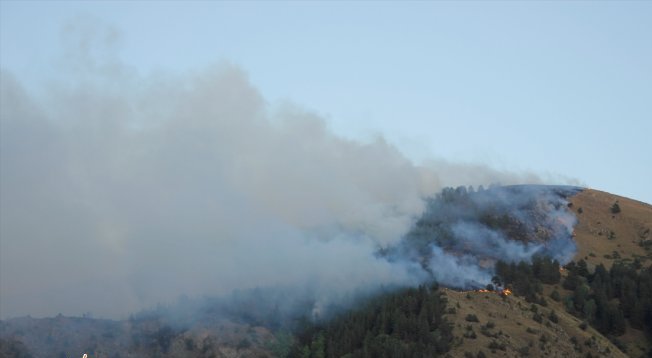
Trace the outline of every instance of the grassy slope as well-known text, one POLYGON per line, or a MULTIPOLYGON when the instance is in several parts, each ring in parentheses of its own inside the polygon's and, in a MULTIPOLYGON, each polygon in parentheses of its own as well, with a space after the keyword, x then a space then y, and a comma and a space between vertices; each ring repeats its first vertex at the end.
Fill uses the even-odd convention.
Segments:
MULTIPOLYGON (((531 305, 520 298, 511 296, 504 298, 492 293, 464 292, 445 290, 451 308, 455 308, 456 313, 447 315, 454 325, 457 341, 450 353, 454 357, 463 357, 465 352, 477 353, 480 349, 488 356, 521 357, 526 346, 530 357, 564 357, 585 356, 588 352, 595 356, 622 357, 626 356, 598 332, 589 327, 583 331, 579 326, 581 322, 575 317, 566 313, 561 303, 547 297, 556 288, 563 296, 571 294, 558 286, 545 286, 548 307, 535 306, 544 317, 542 323, 534 322, 531 305), (497 337, 489 337, 481 332, 481 327, 490 321, 496 324, 494 328, 484 331, 497 337), (492 352, 488 345, 494 340, 505 345, 505 351, 497 349, 492 352), (547 317, 552 309, 559 317, 559 323, 552 323, 547 317), (476 334, 476 338, 463 338, 469 324, 476 334), (478 323, 465 321, 468 314, 474 314, 480 319, 478 323), (542 336, 547 337, 547 341, 541 344, 542 336)), ((646 266, 652 264, 652 253, 639 245, 641 240, 652 240, 652 205, 594 190, 588 189, 571 198, 571 210, 575 211, 578 221, 575 232, 578 251, 574 260, 585 259, 591 268, 601 263, 609 268, 617 259, 632 260, 638 257, 646 266), (610 208, 617 200, 621 209, 620 213, 612 215, 610 208), (618 253, 619 258, 614 258, 614 250, 618 253), (582 214, 576 213, 581 206, 582 214), (611 230, 615 234, 609 239, 611 230)), ((629 356, 638 357, 650 347, 643 333, 628 327, 627 333, 618 338, 627 345, 629 356)))
POLYGON ((465 352, 476 354, 481 350, 488 356, 524 357, 523 351, 527 349, 529 357, 566 357, 583 356, 590 352, 593 356, 610 357, 626 357, 614 345, 590 327, 585 331, 579 328, 581 321, 571 315, 565 313, 562 307, 551 300, 548 307, 537 306, 538 311, 544 317, 541 323, 534 321, 530 303, 518 297, 510 296, 504 298, 494 293, 462 292, 445 290, 449 303, 449 307, 455 307, 456 313, 447 315, 454 325, 457 342, 449 354, 454 357, 463 357, 465 352), (491 350, 488 345, 494 340, 505 345, 505 352, 499 349, 491 350), (553 323, 548 319, 549 313, 553 308, 559 317, 558 323, 553 323), (476 334, 476 338, 463 338, 469 324, 476 334), (495 326, 485 331, 496 338, 483 334, 481 326, 485 326, 489 322, 493 322, 495 326), (478 317, 479 323, 468 322, 465 317, 472 313, 478 317), (573 344, 572 337, 575 337, 577 343, 573 344), (591 345, 586 345, 587 339, 591 345))
POLYGON ((578 250, 575 260, 584 259, 588 262, 590 268, 601 263, 609 268, 614 261, 613 252, 617 252, 621 259, 634 259, 638 256, 648 266, 652 257, 652 253, 647 251, 639 245, 641 240, 652 240, 652 205, 599 191, 588 189, 578 194, 571 199, 578 221, 575 231, 578 250), (611 214, 610 208, 616 201, 620 205, 621 213, 611 214), (615 238, 610 239, 609 234, 613 231, 615 238), (582 213, 576 213, 582 207, 582 213))

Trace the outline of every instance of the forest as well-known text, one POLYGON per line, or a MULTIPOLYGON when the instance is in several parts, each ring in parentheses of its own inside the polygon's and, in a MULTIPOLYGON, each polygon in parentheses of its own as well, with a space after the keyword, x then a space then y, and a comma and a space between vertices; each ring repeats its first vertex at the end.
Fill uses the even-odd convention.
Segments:
POLYGON ((369 301, 362 307, 342 315, 326 323, 308 325, 296 335, 296 341, 290 353, 292 357, 318 358, 325 357, 436 357, 448 351, 453 340, 452 327, 445 317, 446 301, 436 283, 428 286, 422 285, 416 288, 409 288, 385 295, 369 301))
POLYGON ((645 331, 650 338, 652 334, 652 266, 643 268, 637 261, 631 263, 617 262, 608 270, 601 264, 595 267, 593 272, 589 271, 583 259, 566 265, 568 275, 562 284, 565 289, 572 291, 572 295, 563 298, 566 309, 571 313, 584 319, 602 333, 608 336, 617 336, 626 332, 627 327, 626 322, 633 328, 645 331))

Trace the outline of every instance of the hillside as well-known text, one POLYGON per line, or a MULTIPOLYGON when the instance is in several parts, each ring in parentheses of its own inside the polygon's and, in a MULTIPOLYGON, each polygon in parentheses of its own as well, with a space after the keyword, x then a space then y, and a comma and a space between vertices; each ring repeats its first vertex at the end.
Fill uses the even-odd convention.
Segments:
POLYGON ((313 321, 312 312, 315 302, 289 302, 295 313, 279 316, 278 308, 285 296, 281 291, 257 290, 251 294, 239 293, 234 302, 216 300, 203 303, 183 317, 164 309, 138 314, 125 321, 67 317, 36 319, 26 317, 0 322, 0 352, 3 357, 73 357, 88 353, 91 357, 282 357, 363 356, 411 357, 416 355, 462 357, 502 356, 517 357, 645 357, 652 351, 648 318, 652 318, 652 297, 644 297, 652 287, 652 241, 652 205, 594 190, 569 187, 516 186, 490 189, 485 191, 447 190, 429 202, 429 207, 400 245, 379 251, 379 257, 391 260, 413 260, 420 263, 421 269, 439 282, 439 260, 454 260, 459 267, 472 269, 474 277, 495 273, 493 290, 485 290, 476 280, 460 281, 457 288, 422 287, 380 294, 351 309, 342 306, 332 320, 313 321), (562 269, 557 261, 536 260, 530 265, 514 263, 523 254, 555 256, 555 260, 572 260, 562 269), (457 221, 476 223, 471 236, 464 236, 457 221), (440 247, 445 254, 434 255, 429 248, 440 247), (502 262, 510 254, 516 254, 510 264, 502 262), (575 240, 576 249, 568 245, 570 236, 575 240), (567 259, 567 251, 576 253, 567 259))
POLYGON ((271 353, 263 347, 274 339, 271 332, 266 328, 236 323, 224 320, 216 320, 211 324, 199 323, 190 328, 181 328, 172 326, 159 319, 142 318, 118 321, 59 316, 54 318, 37 319, 26 317, 3 322, 0 332, 0 357, 81 357, 83 353, 88 353, 91 358, 168 357, 272 357, 271 353))
POLYGON ((601 263, 610 268, 615 260, 632 261, 638 259, 643 262, 648 262, 652 257, 652 205, 600 191, 588 189, 579 193, 571 198, 571 208, 576 214, 578 222, 575 228, 575 238, 578 248, 575 260, 584 259, 591 268, 601 263), (621 211, 615 213, 611 211, 615 203, 621 211))
POLYGON ((561 305, 549 299, 547 307, 526 302, 523 298, 514 296, 502 297, 494 293, 470 292, 461 292, 450 290, 444 290, 452 313, 447 316, 453 324, 456 343, 449 353, 454 357, 462 357, 470 352, 475 358, 480 351, 488 356, 529 357, 563 357, 584 356, 589 353, 596 357, 627 357, 618 348, 591 327, 584 330, 580 329, 581 320, 566 313, 561 305), (549 317, 553 310, 558 317, 558 322, 552 322, 549 317), (469 315, 477 316, 477 322, 469 322, 469 315), (541 322, 537 322, 535 316, 538 312, 542 317, 541 322))
MULTIPOLYGON (((582 320, 566 312, 563 302, 557 302, 549 297, 551 292, 558 291, 562 297, 572 295, 571 291, 565 290, 561 284, 543 286, 547 307, 526 302, 522 297, 509 296, 504 298, 493 293, 467 292, 444 290, 449 300, 449 307, 455 307, 455 313, 448 316, 454 324, 457 343, 450 352, 453 357, 462 356, 467 352, 475 354, 481 350, 488 356, 492 355, 488 345, 494 340, 504 345, 505 351, 494 349, 495 355, 519 357, 527 355, 534 357, 556 357, 585 356, 590 353, 595 357, 609 356, 614 357, 628 356, 635 357, 645 356, 652 347, 650 340, 641 330, 634 329, 628 324, 626 333, 617 338, 626 346, 627 354, 623 353, 601 334, 590 326, 585 330, 580 328, 582 320), (533 306, 544 317, 541 323, 534 320, 533 306), (468 314, 475 314, 480 322, 469 322, 465 319, 468 314), (547 318, 553 310, 558 317, 558 323, 552 322, 547 318), (464 338, 465 334, 471 337, 469 326, 478 338, 464 338), (494 329, 485 328, 489 322, 493 323, 494 329)), ((585 260, 590 271, 600 264, 610 268, 616 262, 630 263, 638 260, 644 266, 652 265, 652 205, 592 189, 586 189, 569 198, 569 209, 575 212, 578 221, 574 228, 574 238, 577 244, 577 251, 573 261, 585 260), (621 212, 613 213, 612 207, 617 202, 621 212)))

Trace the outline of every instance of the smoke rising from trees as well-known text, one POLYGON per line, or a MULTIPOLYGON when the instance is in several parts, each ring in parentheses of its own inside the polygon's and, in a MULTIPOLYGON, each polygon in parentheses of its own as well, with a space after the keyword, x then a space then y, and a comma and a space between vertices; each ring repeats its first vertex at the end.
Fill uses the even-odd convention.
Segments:
POLYGON ((424 199, 447 185, 528 182, 540 182, 533 174, 515 175, 476 165, 465 165, 436 160, 418 166, 380 136, 367 142, 343 138, 330 131, 324 119, 295 105, 270 106, 241 69, 225 63, 191 74, 140 75, 112 55, 99 57, 93 46, 114 46, 115 32, 98 30, 95 38, 74 39, 75 27, 64 58, 73 68, 63 68, 58 78, 30 92, 8 69, 2 69, 0 85, 0 246, 0 316, 74 314, 90 311, 101 317, 123 317, 130 312, 184 296, 212 295, 259 286, 289 285, 318 287, 319 295, 337 297, 347 292, 384 285, 413 285, 423 280, 408 263, 391 262, 377 255, 377 250, 397 244, 424 209, 424 199))

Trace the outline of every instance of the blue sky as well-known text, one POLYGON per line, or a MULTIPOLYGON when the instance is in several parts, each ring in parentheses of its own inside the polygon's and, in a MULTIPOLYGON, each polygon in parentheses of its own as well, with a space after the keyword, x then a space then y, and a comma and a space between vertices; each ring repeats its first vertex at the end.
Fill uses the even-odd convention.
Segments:
POLYGON ((652 2, 332 2, 110 2, 1 1, 0 22, 0 60, 2 68, 13 73, 30 89, 55 76, 62 49, 62 29, 74 19, 84 18, 112 25, 120 35, 114 49, 121 60, 143 75, 160 72, 187 73, 226 60, 242 68, 272 106, 288 100, 326 117, 331 128, 343 136, 366 139, 380 133, 416 161, 434 157, 469 163, 487 163, 499 169, 534 172, 575 178, 588 186, 652 203, 652 24, 652 2))

